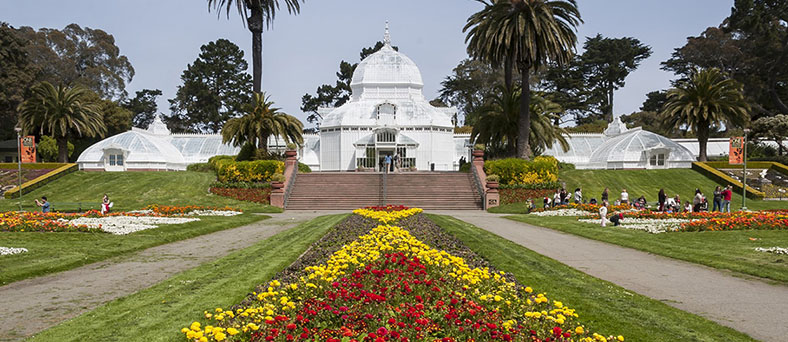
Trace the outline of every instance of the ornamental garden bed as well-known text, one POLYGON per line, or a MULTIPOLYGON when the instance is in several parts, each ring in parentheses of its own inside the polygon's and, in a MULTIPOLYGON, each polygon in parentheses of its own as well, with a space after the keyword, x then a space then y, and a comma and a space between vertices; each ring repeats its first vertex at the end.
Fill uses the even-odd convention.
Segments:
MULTIPOLYGON (((387 341, 544 340, 559 341, 601 339, 601 335, 589 332, 579 322, 577 312, 562 303, 517 283, 512 276, 499 271, 452 236, 423 216, 418 209, 383 211, 360 209, 317 242, 292 265, 269 282, 260 286, 238 305, 229 309, 217 308, 203 312, 201 321, 196 321, 180 330, 188 341, 285 341, 314 340, 338 342, 345 341, 387 341)), ((607 340, 624 339, 606 335, 607 340)))

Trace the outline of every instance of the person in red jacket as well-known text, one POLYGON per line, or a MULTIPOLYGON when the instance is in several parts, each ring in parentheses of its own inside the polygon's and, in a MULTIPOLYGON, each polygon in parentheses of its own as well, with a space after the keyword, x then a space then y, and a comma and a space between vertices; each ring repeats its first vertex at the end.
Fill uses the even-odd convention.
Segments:
POLYGON ((732 189, 730 185, 729 185, 721 192, 722 198, 722 212, 726 212, 730 213, 731 212, 730 208, 730 204, 732 197, 732 189))

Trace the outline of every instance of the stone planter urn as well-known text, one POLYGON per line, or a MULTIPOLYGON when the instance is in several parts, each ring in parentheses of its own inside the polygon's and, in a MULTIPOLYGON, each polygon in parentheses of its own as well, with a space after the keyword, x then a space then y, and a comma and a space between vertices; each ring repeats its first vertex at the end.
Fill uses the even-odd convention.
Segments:
POLYGON ((487 181, 486 185, 487 187, 488 188, 492 190, 497 190, 499 187, 499 182, 491 181, 487 181))
POLYGON ((281 190, 284 186, 284 182, 277 181, 273 181, 272 180, 271 185, 274 191, 276 191, 281 190))
POLYGON ((473 150, 472 152, 472 156, 475 157, 480 158, 484 156, 484 151, 482 150, 473 150))
POLYGON ((285 157, 290 158, 296 157, 297 155, 297 151, 295 150, 286 150, 285 153, 285 157))

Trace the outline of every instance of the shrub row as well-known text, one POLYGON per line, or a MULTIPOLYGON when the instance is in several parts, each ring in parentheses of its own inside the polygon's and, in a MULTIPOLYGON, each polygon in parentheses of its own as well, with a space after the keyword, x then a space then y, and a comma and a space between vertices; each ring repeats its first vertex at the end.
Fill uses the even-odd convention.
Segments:
POLYGON ((270 160, 246 161, 238 162, 227 160, 222 160, 217 162, 217 176, 219 182, 267 182, 271 181, 272 176, 276 174, 282 174, 284 171, 284 163, 280 161, 270 160))
MULTIPOLYGON (((76 164, 39 163, 43 165, 47 164, 51 166, 54 165, 58 166, 56 169, 44 175, 29 181, 22 184, 21 194, 26 194, 46 184, 63 176, 64 175, 78 170, 78 165, 76 164)), ((4 198, 18 198, 20 195, 20 191, 19 186, 4 193, 4 198)), ((37 165, 35 164, 27 164, 30 165, 37 165)))
POLYGON ((209 192, 220 196, 232 198, 237 200, 268 204, 270 203, 270 198, 271 188, 233 188, 211 187, 209 192))
MULTIPOLYGON (((21 166, 22 169, 34 170, 37 169, 57 169, 67 165, 73 165, 66 163, 22 163, 21 166)), ((16 163, 0 163, 0 169, 16 169, 20 166, 16 163)))
POLYGON ((486 175, 498 175, 502 184, 512 185, 515 184, 541 184, 558 182, 558 162, 554 157, 546 156, 539 156, 530 161, 517 158, 511 158, 486 161, 484 168, 486 175))

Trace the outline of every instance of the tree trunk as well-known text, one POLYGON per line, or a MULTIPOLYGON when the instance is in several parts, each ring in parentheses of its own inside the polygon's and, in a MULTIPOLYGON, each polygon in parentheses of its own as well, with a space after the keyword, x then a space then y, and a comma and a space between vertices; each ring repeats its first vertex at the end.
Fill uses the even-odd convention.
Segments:
POLYGON ((698 137, 699 147, 699 152, 698 161, 703 162, 707 162, 707 143, 709 138, 710 132, 708 123, 703 125, 699 125, 697 133, 698 137))
POLYGON ((262 42, 263 20, 263 14, 260 6, 251 6, 251 14, 248 20, 248 27, 252 35, 252 43, 253 47, 252 51, 253 71, 253 91, 257 93, 261 93, 262 71, 262 42))
POLYGON ((63 163, 68 163, 68 142, 67 137, 59 136, 57 136, 56 140, 58 148, 58 162, 63 163))
POLYGON ((507 89, 512 89, 513 79, 513 64, 511 60, 511 58, 507 58, 504 64, 505 85, 507 89))
POLYGON ((530 134, 530 86, 529 82, 530 72, 530 65, 522 65, 520 69, 522 76, 522 92, 520 100, 520 110, 518 124, 517 157, 524 159, 529 160, 531 156, 531 150, 529 142, 530 134))
POLYGON ((608 89, 608 95, 607 106, 606 110, 607 112, 606 114, 608 122, 612 122, 614 117, 613 110, 613 102, 614 90, 612 86, 611 85, 608 89))

